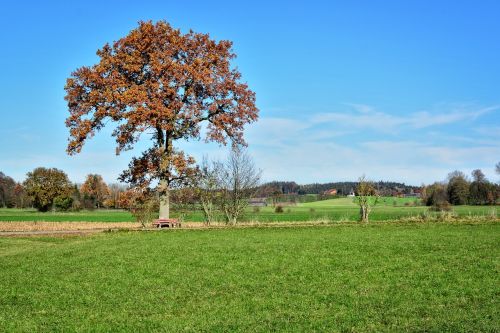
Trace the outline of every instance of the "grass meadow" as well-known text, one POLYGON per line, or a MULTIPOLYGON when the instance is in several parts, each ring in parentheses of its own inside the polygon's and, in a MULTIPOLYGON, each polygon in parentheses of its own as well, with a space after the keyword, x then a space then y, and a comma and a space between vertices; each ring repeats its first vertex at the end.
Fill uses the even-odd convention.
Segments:
MULTIPOLYGON (((303 203, 291 206, 285 206, 282 213, 276 213, 274 207, 270 206, 264 207, 249 207, 241 221, 260 222, 282 222, 305 221, 325 221, 340 222, 357 221, 359 217, 359 209, 351 198, 342 198, 303 203)), ((0 221, 36 221, 59 222, 131 222, 136 220, 129 212, 121 210, 102 210, 71 212, 53 212, 41 213, 31 209, 0 209, 0 221)), ((394 220, 423 215, 435 215, 438 213, 430 213, 428 207, 416 205, 415 198, 401 198, 383 197, 373 209, 370 219, 376 221, 394 220)), ((454 214, 460 217, 498 217, 499 210, 494 206, 456 206, 452 208, 454 214)), ((187 221, 198 222, 203 222, 203 215, 200 210, 182 212, 182 218, 187 221)), ((172 215, 179 218, 179 212, 174 211, 172 215)))
POLYGON ((500 283, 499 278, 500 256, 500 227, 499 223, 459 224, 428 223, 403 225, 375 223, 370 225, 343 225, 308 227, 266 228, 262 227, 201 230, 182 230, 103 233, 85 237, 47 238, 0 238, 0 331, 133 331, 240 332, 300 331, 304 332, 371 331, 493 332, 500 330, 500 283))

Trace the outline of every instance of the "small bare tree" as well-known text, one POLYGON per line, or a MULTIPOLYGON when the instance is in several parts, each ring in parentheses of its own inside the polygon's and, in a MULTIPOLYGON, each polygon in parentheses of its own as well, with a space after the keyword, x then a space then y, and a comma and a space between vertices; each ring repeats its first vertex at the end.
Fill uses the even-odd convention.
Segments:
POLYGON ((365 223, 369 223, 369 214, 371 213, 372 207, 378 203, 379 197, 375 189, 374 183, 366 179, 365 174, 359 178, 358 183, 356 190, 356 201, 360 208, 360 218, 361 222, 365 223))
POLYGON ((220 196, 218 203, 221 211, 224 213, 227 223, 236 224, 238 219, 243 215, 245 209, 248 205, 249 200, 255 192, 260 180, 260 170, 256 169, 255 165, 251 157, 240 147, 235 147, 231 152, 226 162, 221 164, 217 173, 218 185, 220 192, 220 196))
POLYGON ((184 222, 189 213, 194 211, 196 206, 197 196, 197 192, 191 184, 189 185, 172 190, 170 198, 172 205, 173 211, 177 214, 177 218, 180 222, 184 222))
POLYGON ((220 196, 219 193, 219 173, 221 172, 222 166, 220 162, 212 162, 211 164, 205 156, 200 167, 200 173, 197 182, 198 196, 204 216, 204 224, 209 225, 215 221, 217 213, 217 207, 216 203, 220 196))

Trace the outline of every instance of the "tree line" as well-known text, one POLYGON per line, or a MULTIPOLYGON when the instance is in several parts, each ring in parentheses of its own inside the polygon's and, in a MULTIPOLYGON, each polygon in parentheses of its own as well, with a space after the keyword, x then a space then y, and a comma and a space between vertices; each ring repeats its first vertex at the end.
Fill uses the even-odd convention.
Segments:
MULTIPOLYGON (((338 195, 347 195, 355 191, 358 184, 358 182, 349 181, 341 182, 317 183, 299 185, 294 181, 272 181, 261 185, 259 188, 258 195, 264 197, 269 197, 275 194, 289 195, 294 194, 298 195, 313 194, 322 195, 327 191, 333 189, 337 190, 338 195)), ((419 187, 397 182, 381 181, 373 183, 379 194, 383 196, 390 196, 396 194, 410 194, 421 188, 419 187)))
MULTIPOLYGON (((497 203, 500 197, 500 185, 492 182, 488 180, 479 168, 471 172, 471 179, 461 171, 454 171, 448 174, 447 179, 443 182, 436 182, 432 185, 424 186, 422 190, 422 200, 425 205, 433 207, 438 210, 444 210, 448 209, 450 205, 493 205, 497 203)), ((500 175, 500 161, 496 166, 496 172, 500 175)))
POLYGON ((76 211, 82 209, 91 209, 104 207, 109 208, 126 208, 126 194, 127 188, 120 184, 112 184, 108 186, 100 175, 96 174, 89 174, 82 185, 71 182, 65 172, 56 168, 51 168, 39 167, 27 173, 26 178, 23 182, 17 182, 12 178, 0 171, 0 207, 9 208, 35 208, 42 212, 52 210, 67 211, 71 210, 76 211))
MULTIPOLYGON (((72 183, 64 171, 54 168, 39 167, 27 173, 26 178, 23 182, 17 182, 13 179, 0 172, 0 207, 15 208, 35 208, 42 212, 51 210, 66 211, 77 211, 81 209, 116 208, 129 210, 141 221, 149 221, 158 217, 157 213, 161 203, 161 194, 156 187, 144 186, 132 186, 128 187, 118 184, 107 185, 99 174, 88 174, 83 184, 79 185, 72 183)), ((252 159, 242 147, 234 147, 226 159, 221 161, 209 161, 206 157, 201 164, 195 168, 196 171, 179 186, 169 191, 169 201, 180 216, 188 210, 202 209, 207 224, 221 219, 234 225, 242 215, 249 204, 249 200, 255 193, 258 187, 260 178, 260 171, 256 167, 252 159)))
MULTIPOLYGON (((62 211, 101 208, 115 208, 128 209, 144 224, 156 218, 161 199, 158 191, 150 187, 128 187, 118 184, 107 185, 101 176, 96 174, 89 174, 82 185, 72 183, 64 171, 54 168, 39 167, 28 173, 26 179, 20 184, 0 171, 0 207, 36 208, 40 211, 57 210, 62 211)), ((267 193, 271 198, 277 193, 281 195, 286 191, 288 196, 295 195, 294 190, 301 187, 294 182, 271 182, 259 186, 260 173, 250 156, 241 148, 234 148, 225 161, 210 161, 205 158, 187 183, 172 190, 170 199, 174 209, 181 218, 188 211, 199 209, 203 212, 206 224, 223 220, 234 225, 244 213, 249 204, 249 199, 267 193)), ((451 205, 495 205, 500 197, 500 185, 489 181, 480 169, 472 171, 471 179, 461 171, 451 172, 445 181, 421 187, 421 201, 435 210, 448 210, 451 205)), ((357 182, 353 182, 356 200, 360 207, 361 220, 367 222, 371 207, 376 205, 378 197, 384 194, 380 189, 381 182, 370 182, 363 177, 357 182)), ((496 172, 500 175, 500 162, 496 167, 496 172)), ((386 184, 401 184, 385 182, 386 184)))

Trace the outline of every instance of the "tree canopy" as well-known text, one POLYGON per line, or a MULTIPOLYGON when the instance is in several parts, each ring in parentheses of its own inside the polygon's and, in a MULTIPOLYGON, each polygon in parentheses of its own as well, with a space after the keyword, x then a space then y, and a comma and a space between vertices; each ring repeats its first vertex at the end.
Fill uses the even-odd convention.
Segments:
POLYGON ((27 193, 33 201, 33 205, 40 211, 46 211, 50 209, 54 203, 55 198, 63 199, 71 196, 72 188, 71 183, 66 174, 61 170, 54 168, 47 168, 39 167, 28 173, 24 185, 27 193))
POLYGON ((174 141, 199 139, 203 129, 205 140, 226 144, 229 139, 234 145, 246 144, 243 138, 244 125, 257 120, 258 110, 255 104, 255 94, 246 83, 242 83, 240 71, 231 67, 231 60, 235 58, 231 42, 224 40, 217 42, 208 35, 191 31, 185 34, 163 21, 156 22, 139 22, 138 27, 111 45, 107 44, 96 52, 100 59, 96 65, 80 67, 68 78, 65 89, 70 115, 66 121, 70 136, 67 150, 69 154, 79 153, 85 142, 110 121, 117 125, 113 132, 117 143, 116 154, 132 148, 143 133, 150 134, 152 141, 152 147, 130 162, 129 169, 123 172, 120 179, 137 186, 148 186, 158 179, 161 202, 160 217, 168 217, 168 191, 170 187, 183 183, 196 172, 195 160, 174 147, 174 141))

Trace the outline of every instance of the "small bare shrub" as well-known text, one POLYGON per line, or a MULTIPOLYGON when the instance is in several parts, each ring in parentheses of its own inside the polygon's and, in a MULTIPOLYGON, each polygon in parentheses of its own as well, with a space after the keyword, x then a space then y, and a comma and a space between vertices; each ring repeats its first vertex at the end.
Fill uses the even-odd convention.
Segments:
POLYGON ((284 211, 282 206, 280 205, 279 205, 275 207, 275 213, 283 213, 284 211))
POLYGON ((158 217, 159 203, 155 198, 148 198, 142 202, 138 202, 135 207, 131 210, 132 214, 141 225, 144 229, 154 220, 158 217))
POLYGON ((441 221, 446 222, 444 221, 449 221, 453 220, 456 216, 453 212, 449 211, 440 211, 438 216, 438 220, 441 221))
POLYGON ((315 209, 314 208, 310 208, 309 211, 311 213, 315 213, 315 209))
POLYGON ((259 213, 260 211, 260 207, 256 206, 254 206, 253 209, 253 213, 259 213))
POLYGON ((345 214, 343 215, 341 215, 337 221, 337 222, 341 223, 350 222, 350 219, 349 215, 345 214))
POLYGON ((442 212, 446 212, 451 211, 452 208, 449 202, 445 201, 440 201, 438 202, 437 202, 433 205, 430 208, 431 211, 442 212))
POLYGON ((427 211, 425 211, 421 213, 420 216, 423 221, 427 221, 431 218, 431 214, 427 211))

